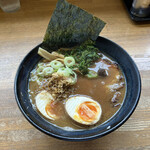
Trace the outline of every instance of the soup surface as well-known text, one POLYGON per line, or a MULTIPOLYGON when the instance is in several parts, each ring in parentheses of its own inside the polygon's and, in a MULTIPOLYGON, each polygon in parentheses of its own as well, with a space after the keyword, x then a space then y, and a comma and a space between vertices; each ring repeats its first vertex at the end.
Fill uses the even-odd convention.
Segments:
MULTIPOLYGON (((52 108, 54 105, 53 113, 58 115, 60 116, 58 119, 54 120, 48 119, 41 114, 38 110, 36 104, 35 99, 38 93, 40 93, 43 89, 45 90, 49 90, 45 87, 44 87, 46 82, 48 82, 49 78, 45 78, 44 82, 39 80, 38 83, 34 80, 32 79, 36 72, 36 67, 31 73, 31 74, 29 82, 29 88, 28 90, 31 102, 36 111, 49 122, 53 124, 63 128, 67 130, 86 129, 101 124, 111 118, 117 111, 120 108, 124 98, 126 89, 124 76, 120 68, 116 62, 115 62, 110 58, 103 54, 102 53, 102 57, 95 62, 93 66, 89 68, 89 70, 93 70, 99 74, 100 75, 96 78, 88 78, 78 73, 77 74, 77 80, 76 84, 73 85, 72 92, 70 92, 69 96, 61 100, 60 100, 55 104, 51 104, 52 108), (101 106, 102 110, 102 114, 100 119, 95 125, 87 126, 77 123, 70 118, 66 112, 65 107, 66 100, 70 97, 75 96, 79 96, 77 95, 82 95, 87 96, 98 102, 101 106), (100 71, 100 68, 104 68, 102 69, 100 71)), ((46 64, 48 62, 43 59, 43 60, 38 63, 42 63, 46 64)), ((44 108, 47 109, 49 108, 44 108)))

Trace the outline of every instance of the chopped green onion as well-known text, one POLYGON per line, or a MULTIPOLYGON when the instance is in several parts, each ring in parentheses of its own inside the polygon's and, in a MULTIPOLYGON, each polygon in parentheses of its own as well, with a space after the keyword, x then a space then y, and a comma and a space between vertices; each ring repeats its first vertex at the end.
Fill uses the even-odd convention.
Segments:
POLYGON ((45 67, 41 66, 37 69, 37 74, 40 76, 44 76, 43 70, 44 68, 45 67))
POLYGON ((51 67, 54 69, 58 69, 62 67, 63 67, 63 65, 60 61, 54 60, 50 62, 51 67))
POLYGON ((46 64, 42 63, 38 63, 38 67, 44 66, 46 64))
POLYGON ((98 75, 95 71, 91 70, 89 70, 88 74, 85 75, 89 78, 96 78, 98 75))
POLYGON ((66 70, 71 74, 73 74, 72 68, 71 70, 70 68, 66 66, 66 70))
POLYGON ((74 72, 73 71, 73 76, 69 76, 67 79, 67 81, 73 85, 74 84, 77 82, 77 74, 74 72))
POLYGON ((72 79, 72 84, 75 84, 77 81, 77 74, 73 71, 74 78, 73 76, 72 79))
POLYGON ((30 80, 31 81, 35 81, 39 78, 35 75, 31 77, 30 80))
POLYGON ((65 57, 64 59, 64 63, 67 67, 71 67, 75 65, 75 59, 74 58, 70 56, 71 57, 65 57))
POLYGON ((52 67, 47 67, 43 69, 43 71, 45 76, 49 76, 54 72, 52 67))
POLYGON ((46 67, 51 67, 51 66, 50 62, 46 64, 46 67))
POLYGON ((70 75, 70 73, 67 68, 59 68, 57 72, 58 74, 65 77, 69 77, 70 75))

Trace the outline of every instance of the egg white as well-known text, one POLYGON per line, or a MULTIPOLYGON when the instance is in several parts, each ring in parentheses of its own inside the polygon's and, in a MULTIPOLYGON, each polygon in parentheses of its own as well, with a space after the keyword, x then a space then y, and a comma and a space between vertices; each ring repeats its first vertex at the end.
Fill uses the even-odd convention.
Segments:
POLYGON ((66 101, 65 106, 65 108, 68 115, 75 121, 82 124, 87 125, 92 125, 98 122, 100 119, 102 112, 102 110, 100 104, 96 101, 95 101, 89 97, 83 96, 75 96, 70 98, 66 101), (84 103, 85 102, 91 102, 95 104, 97 109, 98 113, 95 119, 89 122, 90 121, 85 121, 81 118, 77 112, 77 110, 80 104, 84 103))
POLYGON ((52 95, 48 92, 45 90, 41 91, 35 98, 36 106, 40 113, 44 116, 49 119, 54 120, 54 116, 49 114, 49 116, 47 113, 45 109, 46 105, 52 101, 53 99, 52 95))

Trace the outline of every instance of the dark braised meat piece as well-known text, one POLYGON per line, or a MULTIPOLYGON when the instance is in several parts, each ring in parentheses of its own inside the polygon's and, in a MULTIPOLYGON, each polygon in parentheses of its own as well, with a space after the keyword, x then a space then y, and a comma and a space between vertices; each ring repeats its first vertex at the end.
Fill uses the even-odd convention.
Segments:
POLYGON ((116 83, 112 85, 109 85, 109 88, 113 91, 119 90, 124 87, 124 84, 126 83, 122 82, 120 83, 116 83))
POLYGON ((122 95, 121 94, 120 92, 116 92, 111 100, 111 102, 115 103, 120 99, 118 98, 122 95))
POLYGON ((104 77, 108 76, 108 71, 106 69, 100 68, 99 67, 98 74, 98 75, 104 77))

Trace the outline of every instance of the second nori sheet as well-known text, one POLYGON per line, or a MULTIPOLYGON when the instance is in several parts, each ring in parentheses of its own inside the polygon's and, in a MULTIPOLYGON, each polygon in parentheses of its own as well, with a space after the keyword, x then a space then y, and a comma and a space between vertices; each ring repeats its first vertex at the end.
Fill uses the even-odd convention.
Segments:
POLYGON ((81 43, 88 39, 95 40, 96 40, 99 34, 105 25, 105 22, 96 17, 84 10, 76 6, 69 3, 65 0, 58 0, 56 7, 53 13, 50 21, 47 28, 43 42, 43 47, 47 49, 47 50, 52 49, 56 49, 62 47, 68 47, 76 45, 81 43))

